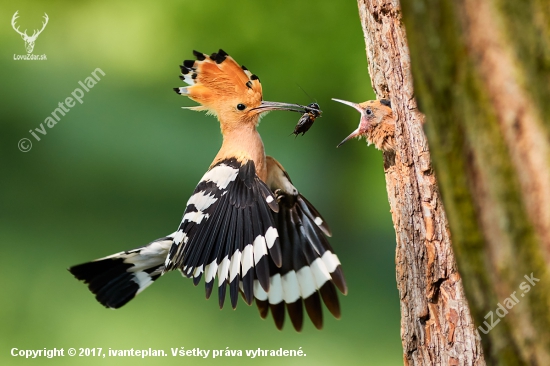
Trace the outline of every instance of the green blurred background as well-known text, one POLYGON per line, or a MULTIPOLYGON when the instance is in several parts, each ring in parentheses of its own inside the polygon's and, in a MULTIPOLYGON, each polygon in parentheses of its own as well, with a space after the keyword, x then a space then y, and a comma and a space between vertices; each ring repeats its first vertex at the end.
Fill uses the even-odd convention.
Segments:
POLYGON ((71 365, 117 364, 194 364, 337 365, 402 365, 402 352, 399 334, 399 300, 395 282, 395 239, 385 187, 381 153, 355 140, 338 149, 334 147, 358 125, 359 113, 329 99, 335 97, 359 102, 374 98, 368 75, 363 37, 355 1, 241 1, 182 1, 148 2, 78 1, 5 1, 1 3, 0 39, 2 46, 0 73, 2 82, 1 179, 0 261, 2 290, 0 297, 0 365, 42 364, 71 365), (98 304, 85 286, 67 273, 68 266, 142 245, 174 231, 180 221, 186 201, 221 145, 218 121, 209 116, 179 108, 194 104, 171 90, 181 84, 178 65, 196 49, 206 53, 222 48, 261 78, 265 100, 309 104, 316 99, 325 113, 304 137, 290 137, 299 115, 275 111, 263 119, 259 128, 268 153, 282 162, 295 184, 326 218, 334 232, 331 241, 344 267, 350 294, 341 297, 342 320, 335 320, 325 311, 325 329, 316 331, 307 318, 302 333, 296 333, 287 318, 284 331, 277 331, 271 318, 262 321, 255 306, 247 307, 242 300, 235 312, 228 306, 220 312, 216 299, 205 300, 203 284, 196 288, 177 273, 169 273, 122 309, 113 312, 98 304), (182 347, 209 349, 304 349, 306 358, 221 358, 204 360, 197 358, 65 358, 27 360, 10 356, 10 349, 101 347, 105 350, 182 347), (98 66, 106 74, 58 124, 37 142, 28 131, 37 127, 98 66), (20 30, 39 28, 45 11, 51 20, 37 40, 33 54, 47 54, 47 61, 13 61, 13 54, 26 54, 22 38, 11 29, 10 20, 18 9, 20 30), (24 137, 33 141, 32 150, 23 154, 16 145, 24 137))

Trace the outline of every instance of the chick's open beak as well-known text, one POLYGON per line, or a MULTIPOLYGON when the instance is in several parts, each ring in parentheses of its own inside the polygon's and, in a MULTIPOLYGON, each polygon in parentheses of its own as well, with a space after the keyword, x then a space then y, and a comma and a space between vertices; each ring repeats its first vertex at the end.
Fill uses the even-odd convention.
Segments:
MULTIPOLYGON (((332 100, 345 104, 354 108, 360 113, 362 114, 363 111, 359 104, 343 100, 332 98, 332 100)), ((354 131, 340 143, 337 147, 339 147, 349 140, 361 136, 360 130, 360 126, 354 131)))

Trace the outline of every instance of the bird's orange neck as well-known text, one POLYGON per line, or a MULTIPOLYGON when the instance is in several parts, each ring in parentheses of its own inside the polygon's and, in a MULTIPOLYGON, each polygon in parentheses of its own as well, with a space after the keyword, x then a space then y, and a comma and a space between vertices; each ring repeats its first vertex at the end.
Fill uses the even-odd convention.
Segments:
POLYGON ((230 129, 223 129, 223 142, 221 147, 211 166, 223 160, 231 158, 235 158, 240 162, 244 163, 250 160, 254 161, 256 169, 256 173, 262 181, 266 182, 267 174, 266 160, 263 142, 254 124, 247 124, 237 125, 230 129))

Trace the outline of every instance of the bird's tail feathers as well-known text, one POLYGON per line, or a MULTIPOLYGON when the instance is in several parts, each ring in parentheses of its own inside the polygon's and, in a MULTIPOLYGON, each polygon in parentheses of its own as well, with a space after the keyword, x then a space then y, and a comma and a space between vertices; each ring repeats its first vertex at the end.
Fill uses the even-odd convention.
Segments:
POLYGON ((174 237, 170 235, 156 240, 145 246, 131 250, 118 253, 100 259, 74 266, 68 269, 76 278, 85 282, 101 304, 109 308, 120 308, 149 286, 164 273, 164 262, 174 237))

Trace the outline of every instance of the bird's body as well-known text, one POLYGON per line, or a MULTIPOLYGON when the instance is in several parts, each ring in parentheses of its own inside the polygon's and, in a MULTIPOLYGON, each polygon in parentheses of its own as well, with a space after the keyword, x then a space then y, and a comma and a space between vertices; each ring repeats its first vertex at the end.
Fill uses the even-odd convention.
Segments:
POLYGON ((272 110, 287 110, 306 113, 302 106, 262 101, 262 91, 259 79, 221 50, 210 56, 194 51, 197 60, 183 61, 181 78, 191 86, 175 88, 176 92, 196 101, 201 105, 189 109, 204 110, 218 117, 223 135, 222 147, 188 201, 182 220, 176 231, 143 247, 72 267, 68 269, 78 278, 85 281, 100 303, 108 307, 119 308, 169 270, 179 270, 184 276, 192 278, 196 286, 204 276, 207 299, 211 294, 217 276, 219 304, 223 306, 228 286, 232 307, 236 308, 239 291, 249 305, 255 300, 264 319, 270 309, 279 330, 283 326, 285 306, 296 330, 302 329, 303 303, 310 318, 318 329, 322 326, 321 298, 335 318, 340 316, 336 287, 345 294, 347 289, 339 261, 327 240, 330 231, 325 221, 313 206, 298 191, 279 162, 265 154, 263 142, 256 128, 262 113, 272 110))
POLYGON ((396 147, 395 138, 395 122, 390 101, 386 99, 367 101, 359 104, 337 99, 332 99, 334 100, 353 107, 361 113, 361 118, 358 128, 354 131, 339 144, 338 147, 349 140, 356 137, 364 137, 369 145, 374 144, 377 149, 388 152, 394 152, 396 147))

